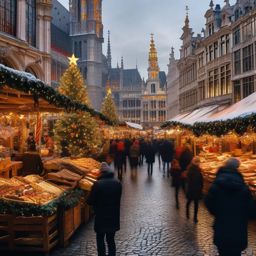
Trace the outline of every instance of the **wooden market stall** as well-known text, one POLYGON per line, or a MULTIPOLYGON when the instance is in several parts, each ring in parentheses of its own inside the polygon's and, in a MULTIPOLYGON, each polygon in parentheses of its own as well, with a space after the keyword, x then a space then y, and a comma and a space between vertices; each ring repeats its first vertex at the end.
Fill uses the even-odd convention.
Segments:
MULTIPOLYGON (((0 149, 0 250, 15 252, 25 251, 40 252, 48 253, 51 249, 57 245, 65 246, 69 239, 80 225, 88 220, 90 213, 89 207, 85 203, 85 199, 92 186, 99 174, 100 163, 90 158, 73 159, 69 158, 56 158, 44 162, 45 173, 43 177, 34 174, 23 177, 17 176, 17 170, 22 166, 22 162, 13 162, 5 151, 6 147, 2 146, 0 149)), ((12 127, 13 122, 22 129, 26 129, 25 115, 36 115, 39 113, 46 112, 54 113, 79 111, 83 112, 87 112, 106 123, 111 124, 108 118, 84 104, 76 102, 61 94, 51 87, 47 85, 30 74, 8 68, 0 64, 0 120, 5 120, 4 125, 0 125, 0 131, 1 137, 8 138, 9 147, 13 146, 10 139, 16 131, 12 127)), ((25 136, 19 133, 20 137, 25 136)))

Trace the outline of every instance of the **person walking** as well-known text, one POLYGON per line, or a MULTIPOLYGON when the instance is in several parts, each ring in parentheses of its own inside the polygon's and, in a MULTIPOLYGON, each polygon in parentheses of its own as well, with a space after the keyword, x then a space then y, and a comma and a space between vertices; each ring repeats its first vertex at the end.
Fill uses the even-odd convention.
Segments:
POLYGON ((186 177, 185 172, 190 164, 193 158, 193 154, 190 145, 187 144, 183 149, 181 153, 180 154, 179 159, 179 163, 181 168, 182 174, 182 187, 185 192, 186 190, 186 177))
POLYGON ((198 157, 194 157, 191 164, 188 169, 187 174, 187 188, 186 195, 187 199, 186 208, 186 215, 189 220, 190 215, 189 210, 189 209, 191 202, 194 202, 194 222, 197 223, 198 221, 197 215, 198 213, 199 204, 199 200, 202 199, 203 181, 203 177, 201 173, 200 164, 200 158, 198 157))
POLYGON ((148 176, 152 176, 153 172, 153 165, 155 161, 155 149, 153 144, 152 141, 149 141, 146 145, 145 155, 147 166, 148 164, 148 176))
POLYGON ((169 177, 170 164, 173 159, 174 155, 174 146, 172 142, 168 140, 165 140, 162 145, 161 154, 162 152, 163 169, 163 176, 165 176, 165 170, 167 173, 167 177, 169 177))
POLYGON ((131 170, 137 169, 139 163, 140 149, 139 141, 138 140, 134 140, 133 143, 130 148, 130 162, 131 170))
POLYGON ((117 147, 115 159, 116 159, 116 163, 118 172, 118 179, 121 180, 122 180, 124 167, 125 153, 125 146, 124 141, 120 140, 117 143, 117 147))
POLYGON ((176 209, 179 209, 179 193, 182 183, 182 173, 180 165, 178 160, 174 158, 172 162, 171 163, 171 167, 170 172, 172 179, 172 187, 176 188, 175 189, 175 195, 176 209))
POLYGON ((251 193, 248 187, 245 183, 243 177, 238 170, 240 163, 236 158, 230 158, 225 164, 225 165, 218 170, 215 181, 213 183, 205 199, 205 205, 209 211, 215 218, 213 227, 214 231, 214 244, 217 246, 220 256, 240 256, 242 251, 246 249, 248 242, 248 223, 249 217, 255 214, 254 204, 251 193))
POLYGON ((95 214, 95 218, 94 229, 96 233, 97 246, 98 256, 105 256, 107 255, 112 256, 116 256, 115 234, 120 228, 120 203, 122 191, 122 185, 118 180, 114 178, 114 172, 110 168, 107 163, 103 162, 100 169, 101 171, 101 175, 98 181, 95 182, 89 195, 87 200, 87 204, 92 206, 94 210, 95 214), (105 241, 105 237, 107 242, 108 248, 108 254, 106 254, 105 241))

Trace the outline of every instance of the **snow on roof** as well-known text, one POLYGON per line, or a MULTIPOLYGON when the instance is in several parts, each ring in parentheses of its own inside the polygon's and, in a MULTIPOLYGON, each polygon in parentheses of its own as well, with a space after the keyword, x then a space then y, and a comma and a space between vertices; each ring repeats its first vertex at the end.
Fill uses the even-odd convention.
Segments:
POLYGON ((256 113, 256 92, 247 97, 223 110, 216 113, 211 116, 209 121, 224 121, 229 119, 233 119, 237 117, 244 117, 254 113, 256 113))
POLYGON ((192 125, 196 122, 202 122, 206 121, 208 117, 212 115, 213 112, 216 112, 219 106, 217 105, 212 105, 214 106, 203 107, 195 110, 189 113, 181 114, 169 120, 168 122, 180 122, 184 124, 187 124, 192 125))
POLYGON ((139 124, 134 123, 130 122, 125 122, 129 127, 140 130, 143 130, 143 127, 139 124))

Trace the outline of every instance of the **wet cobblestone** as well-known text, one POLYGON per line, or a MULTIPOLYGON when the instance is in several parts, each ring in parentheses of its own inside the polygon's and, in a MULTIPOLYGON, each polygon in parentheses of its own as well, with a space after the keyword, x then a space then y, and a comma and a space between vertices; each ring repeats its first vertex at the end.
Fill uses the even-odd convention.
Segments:
MULTIPOLYGON (((185 198, 182 192, 180 196, 181 204, 180 210, 176 210, 174 199, 174 192, 170 185, 170 179, 162 177, 162 173, 156 165, 154 168, 153 178, 147 178, 146 165, 138 169, 137 174, 132 176, 129 170, 124 176, 123 183, 123 193, 121 211, 121 230, 116 234, 117 250, 117 255, 124 256, 149 256, 154 255, 169 256, 214 256, 218 255, 212 241, 212 218, 201 203, 199 212, 199 222, 195 225, 192 220, 187 220, 185 214, 185 198)), ((52 256, 97 256, 96 247, 95 234, 93 228, 93 220, 88 225, 81 227, 72 239, 68 247, 63 249, 58 249, 49 254, 52 256)), ((256 223, 250 223, 249 236, 249 246, 244 255, 249 256, 256 256, 256 223)))

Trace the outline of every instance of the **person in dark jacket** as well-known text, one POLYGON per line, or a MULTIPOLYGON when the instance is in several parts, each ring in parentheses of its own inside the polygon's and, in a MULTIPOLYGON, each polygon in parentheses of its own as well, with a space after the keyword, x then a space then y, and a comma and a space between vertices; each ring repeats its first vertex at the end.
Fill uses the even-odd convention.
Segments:
POLYGON ((153 164, 155 161, 155 149, 153 143, 149 141, 146 145, 145 155, 147 166, 148 164, 148 176, 152 176, 153 172, 153 164))
POLYGON ((179 209, 179 201, 178 196, 179 198, 179 193, 182 183, 182 172, 179 163, 177 159, 173 159, 172 164, 171 162, 171 167, 170 172, 172 179, 172 187, 176 188, 175 189, 175 193, 176 209, 179 209))
POLYGON ((167 173, 167 177, 169 177, 169 172, 170 164, 173 159, 174 155, 174 146, 172 142, 168 140, 166 140, 162 143, 161 148, 161 153, 163 164, 163 176, 165 176, 165 169, 167 173))
POLYGON ((211 187, 205 199, 205 204, 211 214, 213 214, 215 218, 214 223, 214 243, 218 248, 220 256, 240 256, 242 251, 246 249, 248 241, 248 221, 250 216, 254 214, 254 207, 251 193, 248 187, 245 183, 242 176, 238 170, 240 163, 236 158, 231 158, 225 163, 224 167, 221 167, 217 173, 216 178, 211 187))
POLYGON ((187 199, 186 210, 186 215, 189 220, 190 215, 189 212, 189 208, 192 201, 194 202, 194 222, 197 223, 198 221, 197 217, 200 199, 202 199, 203 183, 203 177, 201 173, 200 164, 200 158, 198 157, 194 157, 191 164, 188 169, 187 174, 187 186, 186 195, 187 199))
POLYGON ((116 233, 120 228, 120 203, 122 191, 122 185, 118 180, 114 178, 114 173, 110 168, 107 163, 103 162, 101 166, 101 171, 102 173, 98 181, 95 182, 93 186, 89 196, 87 200, 87 204, 93 206, 95 213, 95 220, 94 229, 96 233, 97 244, 98 256, 106 256, 106 250, 104 241, 106 236, 108 248, 108 256, 116 256, 116 247, 114 238, 116 233))
MULTIPOLYGON (((187 144, 183 149, 181 153, 180 154, 179 158, 179 162, 181 169, 182 173, 184 173, 187 169, 191 162, 193 158, 193 154, 190 145, 187 144)), ((186 180, 185 175, 182 175, 182 187, 185 192, 186 183, 186 180)))

